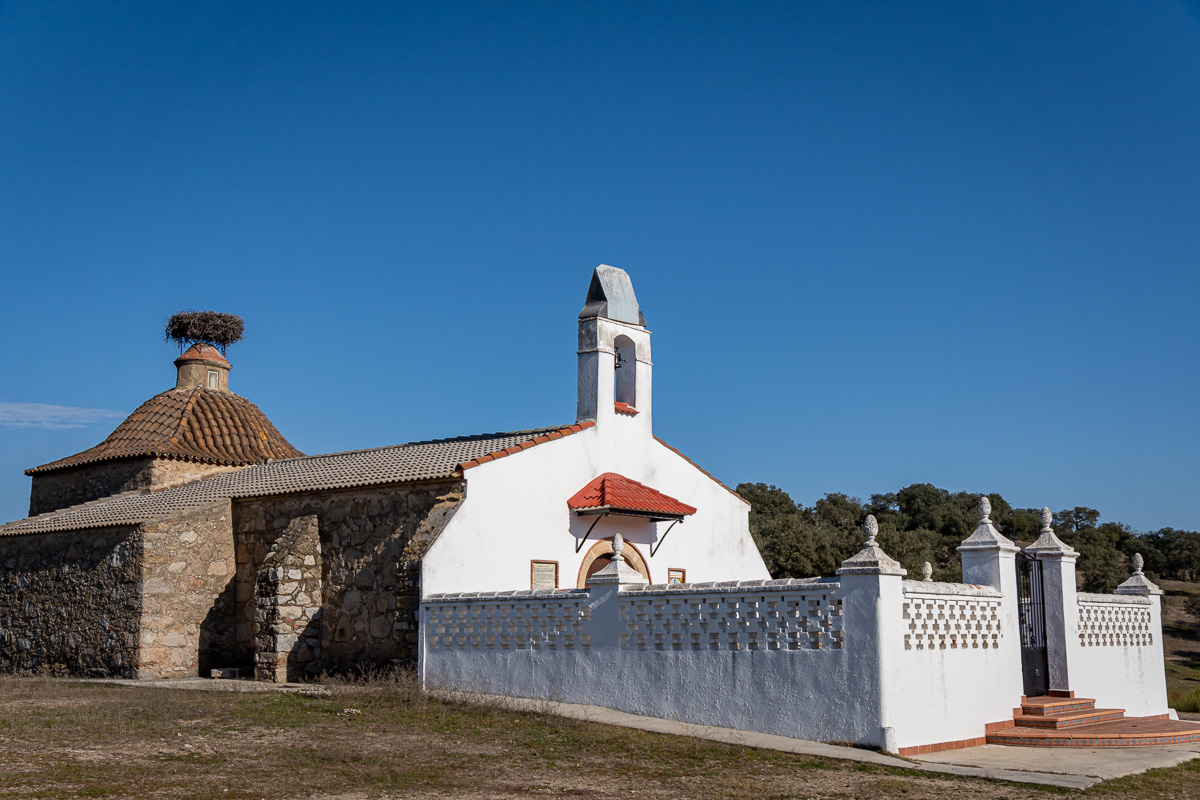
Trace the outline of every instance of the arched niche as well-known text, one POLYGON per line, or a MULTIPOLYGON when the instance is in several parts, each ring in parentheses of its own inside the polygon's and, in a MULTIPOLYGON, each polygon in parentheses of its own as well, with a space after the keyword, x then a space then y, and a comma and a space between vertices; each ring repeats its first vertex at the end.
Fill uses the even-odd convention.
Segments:
MULTIPOLYGON (((611 538, 599 541, 587 551, 579 568, 577 579, 577 588, 581 589, 586 588, 588 577, 611 563, 613 550, 611 538)), ((650 583, 650 574, 646 560, 636 546, 625 540, 622 554, 627 564, 640 573, 650 583)))
POLYGON ((616 353, 614 374, 615 402, 625 403, 634 408, 637 408, 637 359, 635 342, 627 336, 621 335, 614 339, 614 349, 616 353))

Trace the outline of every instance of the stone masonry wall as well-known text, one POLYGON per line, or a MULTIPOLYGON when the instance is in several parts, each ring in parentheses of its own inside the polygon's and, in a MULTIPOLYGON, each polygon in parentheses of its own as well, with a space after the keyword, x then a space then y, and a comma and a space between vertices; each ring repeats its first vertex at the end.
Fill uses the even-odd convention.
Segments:
POLYGON ((142 458, 97 463, 49 473, 33 475, 30 500, 30 516, 94 500, 121 492, 181 485, 198 479, 241 468, 171 459, 142 458))
POLYGON ((320 671, 321 646, 320 637, 322 594, 322 564, 318 521, 315 514, 293 518, 282 536, 273 544, 256 576, 255 641, 255 678, 260 681, 285 682, 315 675, 320 671))
POLYGON ((234 509, 237 550, 237 664, 248 665, 254 661, 255 591, 256 577, 271 547, 298 517, 315 516, 321 545, 322 599, 320 622, 320 668, 335 671, 416 660, 418 622, 420 559, 462 501, 465 484, 458 480, 339 492, 239 501, 234 509))
POLYGON ((154 459, 147 458, 108 462, 103 462, 32 476, 29 515, 32 516, 65 507, 87 502, 121 492, 149 488, 151 479, 151 464, 154 459))
POLYGON ((170 519, 144 525, 143 620, 141 631, 141 657, 137 677, 184 677, 207 676, 213 668, 234 665, 235 557, 230 501, 222 500, 206 506, 178 513, 170 519))
POLYGON ((0 672, 31 671, 101 677, 132 677, 136 672, 141 605, 139 586, 142 553, 140 532, 135 527, 122 527, 0 537, 0 672))

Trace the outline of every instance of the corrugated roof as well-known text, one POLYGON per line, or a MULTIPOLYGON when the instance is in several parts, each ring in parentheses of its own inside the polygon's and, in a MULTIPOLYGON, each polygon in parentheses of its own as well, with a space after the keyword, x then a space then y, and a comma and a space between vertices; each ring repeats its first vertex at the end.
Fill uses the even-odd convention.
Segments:
POLYGON ((635 513, 653 516, 681 517, 695 513, 697 509, 646 485, 616 473, 604 473, 591 481, 567 501, 569 508, 578 512, 593 512, 607 510, 619 513, 635 513))
POLYGON ((0 536, 134 524, 164 517, 180 510, 197 507, 223 498, 242 498, 350 488, 424 480, 446 479, 469 467, 589 428, 595 423, 581 423, 575 425, 468 436, 282 460, 249 467, 182 486, 150 492, 129 492, 1 525, 0 536))
POLYGON ((258 464, 271 459, 293 458, 304 455, 289 443, 254 403, 236 394, 199 387, 173 389, 156 395, 145 402, 120 424, 101 444, 80 453, 26 470, 26 474, 33 475, 99 462, 128 458, 155 457, 232 465, 258 464))

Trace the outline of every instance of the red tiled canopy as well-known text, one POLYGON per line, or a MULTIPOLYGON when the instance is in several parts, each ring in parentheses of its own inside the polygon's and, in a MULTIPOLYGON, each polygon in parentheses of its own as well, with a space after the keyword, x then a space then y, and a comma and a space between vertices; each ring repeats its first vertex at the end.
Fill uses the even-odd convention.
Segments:
POLYGON ((668 519, 679 519, 695 513, 697 509, 639 482, 615 473, 604 473, 590 482, 567 501, 570 509, 580 514, 597 514, 608 513, 647 517, 655 520, 668 519))

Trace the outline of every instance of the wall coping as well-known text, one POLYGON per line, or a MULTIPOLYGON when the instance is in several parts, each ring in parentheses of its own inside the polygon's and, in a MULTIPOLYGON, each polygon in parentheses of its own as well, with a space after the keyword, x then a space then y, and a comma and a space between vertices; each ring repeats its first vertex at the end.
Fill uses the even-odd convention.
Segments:
MULTIPOLYGON (((654 596, 668 596, 731 593, 746 589, 778 593, 793 592, 799 589, 829 590, 839 588, 840 584, 836 579, 820 577, 799 579, 759 580, 713 582, 671 585, 664 584, 642 585, 622 585, 619 592, 623 595, 654 596)), ((584 598, 590 595, 590 589, 563 588, 551 590, 511 590, 495 592, 468 592, 432 594, 422 599, 422 603, 446 603, 464 600, 480 601, 521 600, 563 600, 577 597, 584 598)))
POLYGON ((1132 595, 1099 594, 1078 592, 1077 595, 1077 602, 1082 603, 1147 606, 1151 605, 1151 600, 1147 597, 1132 595))
POLYGON ((955 595, 975 597, 1003 598, 1003 593, 993 587, 967 584, 906 580, 901 583, 905 595, 929 594, 934 595, 955 595))
POLYGON ((741 593, 736 590, 750 589, 756 592, 763 591, 775 593, 794 592, 798 590, 815 590, 826 591, 840 588, 840 582, 834 578, 817 578, 712 582, 670 585, 666 584, 655 584, 643 586, 622 586, 621 595, 643 595, 666 596, 741 593))

